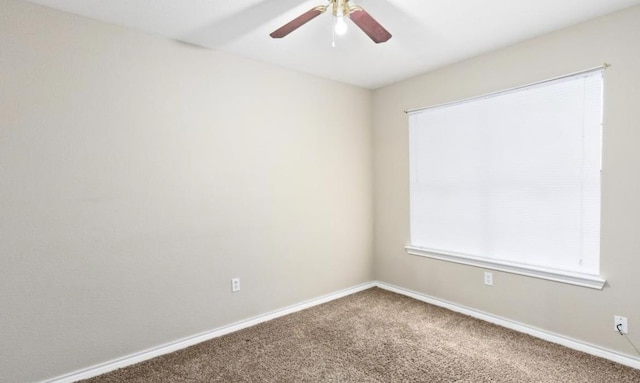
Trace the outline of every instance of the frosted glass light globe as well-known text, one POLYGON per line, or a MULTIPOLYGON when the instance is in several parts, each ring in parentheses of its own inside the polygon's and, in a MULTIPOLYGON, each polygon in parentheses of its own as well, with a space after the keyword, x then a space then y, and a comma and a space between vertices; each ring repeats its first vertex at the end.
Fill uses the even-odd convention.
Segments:
POLYGON ((334 30, 336 34, 340 36, 344 35, 347 31, 347 25, 344 19, 344 16, 338 16, 335 25, 334 30))

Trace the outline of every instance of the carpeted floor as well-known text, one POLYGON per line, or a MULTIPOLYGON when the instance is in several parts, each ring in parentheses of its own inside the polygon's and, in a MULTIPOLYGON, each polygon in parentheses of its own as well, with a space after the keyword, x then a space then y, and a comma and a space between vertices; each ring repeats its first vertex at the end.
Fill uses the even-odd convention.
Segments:
POLYGON ((640 382, 640 371, 576 351, 377 288, 368 290, 218 338, 126 368, 84 381, 92 383, 121 382, 390 382, 604 382, 610 383, 640 382))

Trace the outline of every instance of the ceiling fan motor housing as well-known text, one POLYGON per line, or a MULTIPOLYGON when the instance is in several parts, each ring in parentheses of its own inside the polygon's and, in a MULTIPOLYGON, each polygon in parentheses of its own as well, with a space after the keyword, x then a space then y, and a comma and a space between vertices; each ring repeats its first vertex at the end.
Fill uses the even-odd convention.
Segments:
POLYGON ((340 16, 347 16, 349 15, 351 11, 348 4, 350 0, 330 0, 332 11, 333 16, 339 17, 340 16))

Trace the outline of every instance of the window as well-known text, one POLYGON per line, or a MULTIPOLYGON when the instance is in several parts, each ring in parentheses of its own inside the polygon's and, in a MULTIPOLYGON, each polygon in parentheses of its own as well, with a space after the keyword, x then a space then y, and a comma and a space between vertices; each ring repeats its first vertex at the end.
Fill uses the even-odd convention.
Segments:
POLYGON ((603 71, 599 69, 471 99, 409 112, 410 148, 410 214, 411 244, 406 247, 408 253, 601 289, 605 281, 599 277, 600 195, 603 71))

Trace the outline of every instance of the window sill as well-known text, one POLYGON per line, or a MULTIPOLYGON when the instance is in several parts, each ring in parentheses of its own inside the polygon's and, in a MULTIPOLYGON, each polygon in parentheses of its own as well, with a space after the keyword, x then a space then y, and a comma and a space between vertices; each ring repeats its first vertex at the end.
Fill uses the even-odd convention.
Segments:
POLYGON ((584 287, 600 290, 604 287, 606 280, 598 276, 549 270, 527 266, 520 265, 474 257, 460 254, 449 253, 410 246, 405 246, 405 250, 412 255, 420 256, 472 266, 500 271, 542 279, 584 287))

